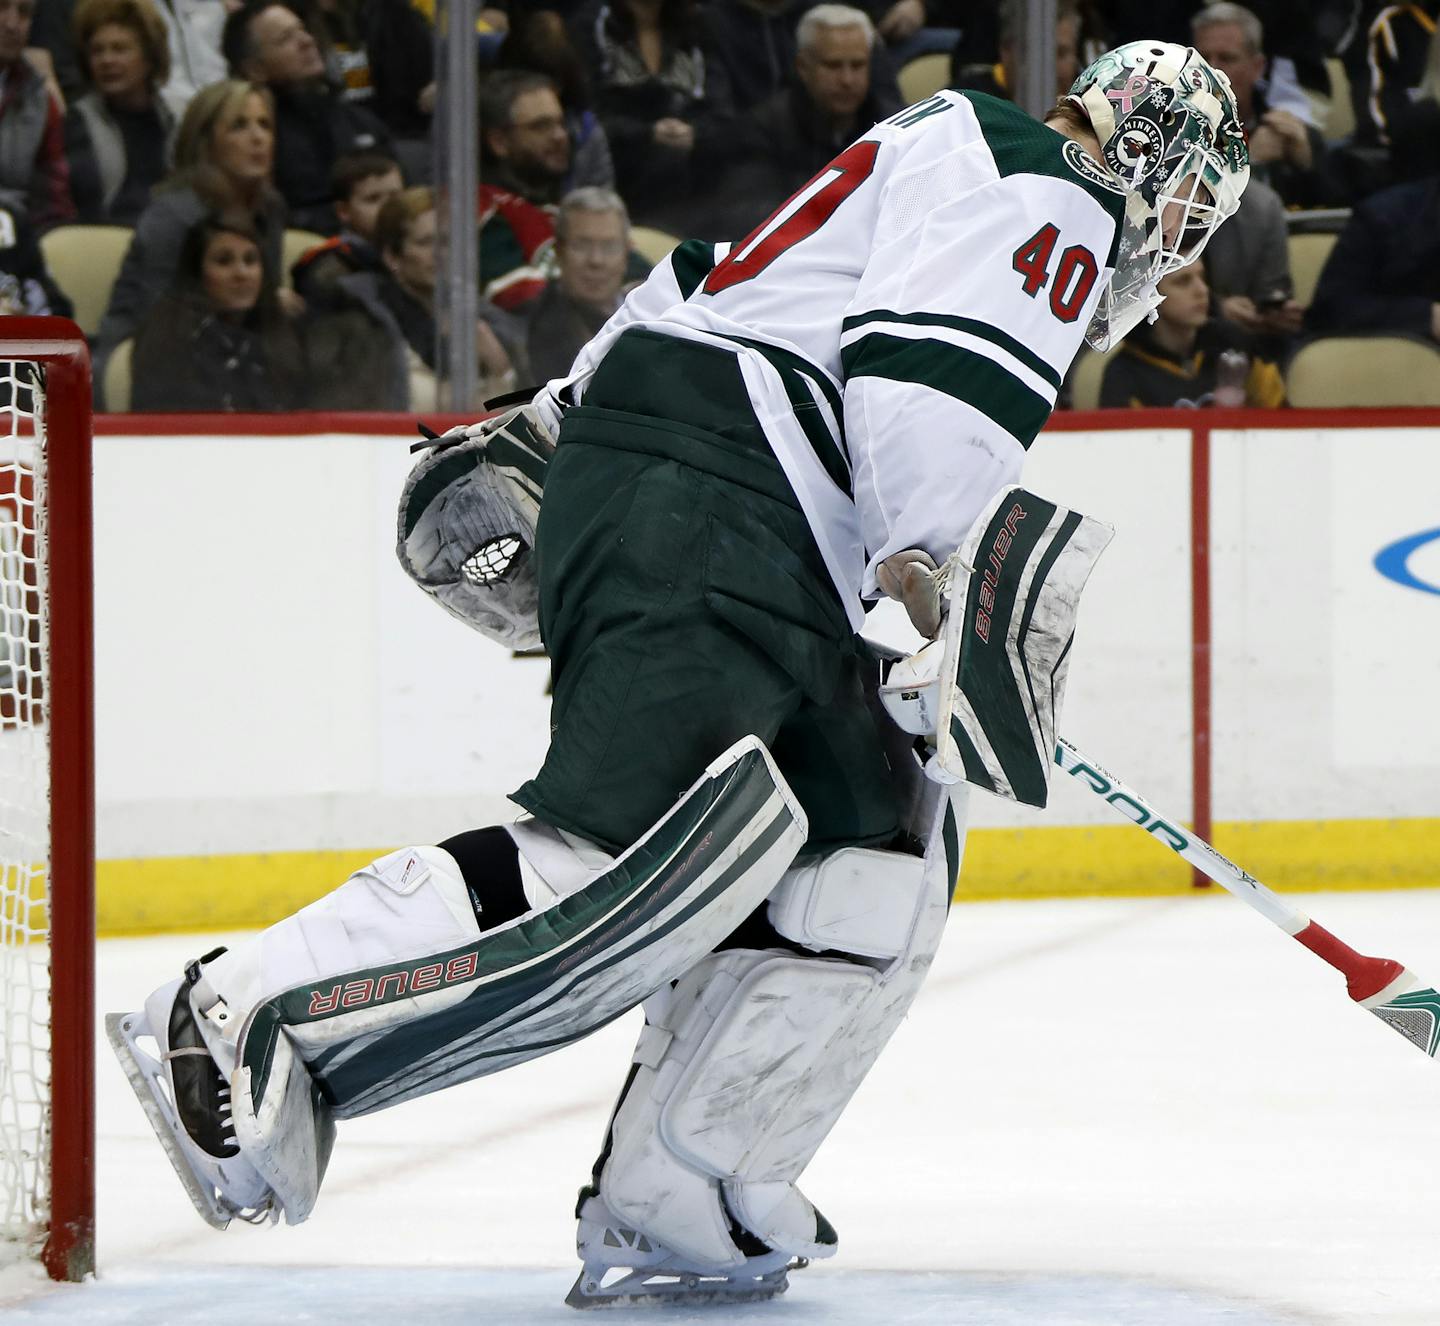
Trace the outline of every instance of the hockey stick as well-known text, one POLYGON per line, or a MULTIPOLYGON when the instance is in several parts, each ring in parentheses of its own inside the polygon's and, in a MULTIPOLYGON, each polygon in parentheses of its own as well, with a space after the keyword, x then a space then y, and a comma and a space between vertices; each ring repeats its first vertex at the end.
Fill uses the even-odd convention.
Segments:
POLYGON ((1365 956, 1355 951, 1198 838, 1183 831, 1066 740, 1058 737, 1054 762, 1115 808, 1119 815, 1149 833, 1344 975, 1350 997, 1433 1058, 1440 1047, 1440 992, 1421 985, 1419 979, 1397 961, 1365 956))

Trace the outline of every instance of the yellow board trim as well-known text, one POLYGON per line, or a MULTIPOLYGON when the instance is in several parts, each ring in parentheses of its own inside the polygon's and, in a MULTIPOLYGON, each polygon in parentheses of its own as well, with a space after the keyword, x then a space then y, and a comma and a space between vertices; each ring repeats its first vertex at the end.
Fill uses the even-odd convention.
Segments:
MULTIPOLYGON (((97 868, 97 931, 104 936, 180 931, 260 928, 316 899, 389 848, 359 850, 100 861, 97 868)), ((977 829, 969 832, 957 901, 1176 894, 1192 888, 1191 867, 1157 841, 1134 828, 1118 825, 1015 830, 977 829)), ((1268 886, 1280 891, 1346 890, 1440 887, 1440 819, 1229 822, 1216 827, 1216 847, 1268 886)))

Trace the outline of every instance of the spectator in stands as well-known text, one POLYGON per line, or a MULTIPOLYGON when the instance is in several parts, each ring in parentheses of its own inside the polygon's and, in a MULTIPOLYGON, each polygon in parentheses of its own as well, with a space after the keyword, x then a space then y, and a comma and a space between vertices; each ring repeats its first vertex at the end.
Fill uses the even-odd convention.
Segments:
MULTIPOLYGON (((951 86, 960 90, 978 91, 1014 101, 1019 83, 1024 55, 1020 40, 1024 18, 1024 0, 1006 0, 1001 7, 998 31, 998 62, 973 64, 960 67, 953 77, 951 86)), ((1066 95, 1083 66, 1080 59, 1081 19, 1077 0, 1058 0, 1056 8, 1055 38, 1056 98, 1066 95)))
POLYGON ((338 158, 331 174, 333 205, 341 226, 340 233, 304 253, 292 268, 292 285, 311 310, 334 306, 343 296, 338 286, 341 278, 360 271, 379 272, 384 268, 374 243, 376 221, 383 205, 405 188, 399 165, 394 159, 380 153, 355 153, 338 158))
POLYGON ((797 28, 796 82, 737 121, 735 158, 716 203, 714 223, 732 238, 744 235, 874 123, 900 110, 899 102, 887 102, 872 86, 871 73, 876 34, 870 19, 861 9, 842 4, 824 3, 807 10, 797 28))
POLYGON ((423 157, 428 155, 428 139, 436 98, 433 31, 425 16, 407 0, 372 0, 366 13, 365 37, 369 55, 371 78, 375 93, 372 109, 390 131, 408 176, 416 179, 423 157))
POLYGON ((385 126, 364 108, 346 101, 328 81, 320 47, 295 10, 273 0, 251 0, 227 19, 223 47, 233 73, 272 90, 275 107, 275 183, 288 206, 291 225, 330 235, 339 227, 329 196, 330 172, 338 155, 363 150, 391 151, 385 126))
POLYGON ((1203 255, 1208 280, 1221 316, 1244 332, 1259 339, 1270 356, 1278 359, 1284 356, 1285 343, 1300 330, 1305 310, 1294 298, 1294 285, 1290 270, 1287 229, 1283 205, 1276 193, 1261 181, 1251 179, 1239 209, 1222 230, 1214 234, 1203 255))
POLYGON ((1366 76, 1359 89, 1363 102, 1356 107, 1357 140, 1389 147, 1394 124, 1420 92, 1424 80, 1431 37, 1435 32, 1440 0, 1421 0, 1410 3, 1385 5, 1368 27, 1366 76))
POLYGON ((480 118, 482 134, 482 181, 540 206, 555 206, 563 195, 571 169, 571 142, 568 123, 556 86, 547 75, 525 70, 505 70, 488 75, 481 85, 480 118))
POLYGON ((132 408, 139 411, 236 412, 289 410, 299 407, 305 374, 300 342, 290 322, 279 307, 275 278, 266 268, 259 239, 247 216, 204 218, 191 227, 183 241, 178 270, 170 290, 154 305, 137 330, 132 361, 132 408))
POLYGON ((560 15, 551 8, 518 16, 500 49, 497 63, 500 69, 527 70, 546 75, 552 80, 565 114, 570 142, 570 168, 564 182, 564 192, 591 186, 610 188, 614 183, 614 169, 606 133, 596 114, 584 61, 560 15))
POLYGON ((597 110, 607 135, 614 164, 616 186, 638 223, 685 235, 707 233, 717 173, 732 151, 731 125, 734 108, 725 65, 706 50, 704 18, 691 0, 604 0, 589 13, 583 34, 587 44, 587 66, 594 72, 597 110))
POLYGON ((185 235, 210 212, 249 216, 270 276, 278 280, 286 219, 284 205, 272 184, 274 134, 271 97, 265 89, 237 80, 214 84, 198 93, 187 109, 175 140, 175 171, 159 188, 138 221, 95 341, 97 357, 104 357, 120 342, 133 335, 143 317, 174 281, 185 235))
MULTIPOLYGON (((740 110, 756 106, 789 84, 796 54, 795 28, 804 0, 713 0, 704 14, 705 52, 708 78, 724 80, 726 102, 740 110)), ((586 64, 592 71, 600 67, 593 51, 586 64)))
POLYGON ((228 11, 226 0, 152 0, 165 26, 170 56, 170 76, 161 91, 165 102, 177 119, 182 117, 191 100, 200 89, 226 79, 229 75, 222 47, 223 30, 228 11))
POLYGON ((1343 200, 1343 190, 1333 171, 1326 145, 1318 130, 1290 110, 1270 107, 1264 79, 1268 62, 1263 49, 1263 28, 1253 12, 1238 4, 1216 2, 1198 11, 1192 20, 1192 44, 1208 62, 1228 76, 1248 139, 1252 179, 1267 182, 1287 205, 1294 207, 1334 206, 1343 200))
POLYGON ((1099 404, 1104 408, 1229 405, 1234 406, 1274 407, 1285 404, 1283 380, 1275 364, 1252 356, 1252 347, 1224 323, 1210 316, 1210 294, 1202 267, 1197 262, 1161 279, 1158 289, 1164 297, 1155 323, 1143 323, 1126 337, 1117 353, 1105 365, 1099 404))
POLYGON ((1394 182, 1405 182, 1440 173, 1440 28, 1430 39, 1426 68, 1413 101, 1396 109, 1390 128, 1394 182))
POLYGON ((58 98, 47 86, 44 78, 25 58, 36 0, 0 0, 0 111, 0 206, 27 219, 37 233, 74 219, 75 212, 64 149, 63 114, 58 98))
POLYGON ((165 26, 150 0, 82 0, 75 14, 75 39, 81 66, 93 89, 70 105, 66 118, 66 148, 79 220, 86 223, 133 225, 149 202, 152 189, 165 176, 177 119, 157 93, 169 75, 169 54, 165 26))
MULTIPOLYGON (((385 268, 381 274, 359 273, 343 279, 343 285, 384 332, 395 360, 392 380, 404 387, 404 408, 413 410, 434 409, 438 403, 438 372, 443 353, 436 322, 436 207, 434 190, 422 187, 404 190, 383 204, 376 223, 375 242, 385 268)), ((512 389, 516 379, 508 357, 491 330, 482 321, 476 326, 481 399, 512 389)))
POLYGON ((520 383, 540 383, 567 374, 577 353, 619 306, 626 275, 630 225, 624 202, 611 190, 588 186, 568 194, 561 202, 556 221, 555 253, 559 272, 539 296, 516 315, 487 304, 481 314, 505 348, 520 383))
POLYGON ((24 218, 0 208, 0 315, 51 315, 68 317, 73 315, 73 305, 51 276, 33 231, 24 218))
POLYGON ((1439 175, 1380 191, 1357 206, 1331 253, 1321 274, 1306 326, 1314 332, 1342 335, 1359 332, 1386 332, 1440 340, 1440 179, 1439 175))

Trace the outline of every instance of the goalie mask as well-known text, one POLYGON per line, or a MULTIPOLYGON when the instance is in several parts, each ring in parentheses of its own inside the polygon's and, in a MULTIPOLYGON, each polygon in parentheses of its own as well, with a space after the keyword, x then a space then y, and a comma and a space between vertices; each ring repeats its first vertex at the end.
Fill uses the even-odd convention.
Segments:
POLYGON ((1158 307, 1161 299, 1155 287, 1162 277, 1195 260, 1219 225, 1235 213, 1249 178, 1248 150, 1227 76, 1211 67, 1192 47, 1146 41, 1128 43, 1102 55, 1079 76, 1068 95, 1087 114, 1111 177, 1127 201, 1114 274, 1085 335, 1091 347, 1109 349, 1158 307))

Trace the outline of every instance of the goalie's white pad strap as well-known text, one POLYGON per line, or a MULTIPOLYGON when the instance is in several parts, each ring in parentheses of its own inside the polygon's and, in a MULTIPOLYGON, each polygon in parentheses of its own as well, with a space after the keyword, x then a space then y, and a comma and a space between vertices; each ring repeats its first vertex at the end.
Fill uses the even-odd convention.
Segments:
POLYGON ((650 1020, 637 1048, 635 1074, 612 1119, 609 1152, 599 1174, 600 1197, 618 1217, 689 1261, 718 1269, 738 1267, 746 1260, 730 1231, 729 1213, 773 1248, 810 1258, 834 1252, 834 1232, 794 1184, 900 1022, 923 981, 939 943, 962 852, 967 790, 952 788, 936 809, 924 861, 882 852, 843 851, 844 865, 835 871, 794 872, 781 891, 780 917, 831 916, 864 872, 906 918, 902 942, 888 945, 897 928, 888 917, 854 929, 861 948, 896 948, 889 960, 844 961, 771 951, 725 950, 713 955, 646 1007, 650 1020))
POLYGON ((817 951, 838 950, 864 957, 891 960, 905 950, 923 906, 924 864, 919 857, 864 848, 846 848, 789 870, 769 900, 767 913, 777 933, 817 951))
POLYGON ((998 795, 1038 807, 1045 806, 1079 597, 1097 558, 1114 534, 1111 527, 1013 486, 997 494, 946 566, 950 604, 946 624, 937 734, 937 765, 948 776, 964 779, 998 795))
MULTIPOLYGON (((312 1096, 321 1094, 337 1119, 359 1115, 518 1063, 585 1036, 693 966, 767 897, 806 838, 806 818, 760 740, 748 737, 724 753, 648 833, 609 868, 552 906, 452 944, 417 946, 402 937, 390 955, 358 965, 341 963, 268 993, 248 1011, 238 1039, 231 1083, 237 1135, 248 1139, 259 1169, 266 1137, 291 1122, 312 1096)), ((212 975, 210 983, 233 1009, 237 1005, 212 975)))

